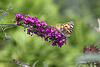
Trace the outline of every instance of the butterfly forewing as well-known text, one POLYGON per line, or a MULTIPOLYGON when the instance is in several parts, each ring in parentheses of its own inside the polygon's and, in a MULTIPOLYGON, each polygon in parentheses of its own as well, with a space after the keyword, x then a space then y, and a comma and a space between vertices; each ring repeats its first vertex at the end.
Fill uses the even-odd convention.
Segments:
POLYGON ((61 24, 57 24, 56 27, 61 33, 63 30, 63 25, 61 24))

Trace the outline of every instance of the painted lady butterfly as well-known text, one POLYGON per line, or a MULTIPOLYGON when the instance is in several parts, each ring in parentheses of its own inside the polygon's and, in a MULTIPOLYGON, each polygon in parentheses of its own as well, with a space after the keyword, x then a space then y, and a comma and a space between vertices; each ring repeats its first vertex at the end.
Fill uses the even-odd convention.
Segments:
POLYGON ((61 24, 57 24, 56 27, 65 37, 70 37, 70 34, 73 30, 74 21, 73 23, 72 21, 67 23, 61 24))

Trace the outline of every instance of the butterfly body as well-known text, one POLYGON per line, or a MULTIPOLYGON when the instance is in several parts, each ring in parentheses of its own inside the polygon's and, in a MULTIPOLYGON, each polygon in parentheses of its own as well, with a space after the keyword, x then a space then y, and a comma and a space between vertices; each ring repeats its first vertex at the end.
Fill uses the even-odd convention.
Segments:
POLYGON ((61 24, 57 24, 56 27, 64 36, 69 37, 70 37, 70 33, 72 33, 73 29, 74 21, 73 23, 72 21, 67 23, 61 24))

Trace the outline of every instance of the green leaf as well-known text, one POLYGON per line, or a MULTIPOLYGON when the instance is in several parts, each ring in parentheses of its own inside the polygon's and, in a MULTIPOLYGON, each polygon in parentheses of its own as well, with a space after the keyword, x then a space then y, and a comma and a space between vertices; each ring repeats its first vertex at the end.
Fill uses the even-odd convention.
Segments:
POLYGON ((0 20, 2 20, 9 12, 4 11, 0 16, 0 20))
POLYGON ((12 8, 12 6, 11 6, 7 9, 6 10, 6 11, 10 11, 12 8))
POLYGON ((9 12, 8 11, 12 9, 12 6, 10 6, 6 11, 2 10, 0 10, 0 12, 4 12, 0 15, 0 20, 2 20, 9 12))
POLYGON ((48 67, 48 64, 45 62, 43 62, 44 67, 48 67))
POLYGON ((36 61, 33 65, 32 67, 36 67, 34 66, 40 61, 36 61))

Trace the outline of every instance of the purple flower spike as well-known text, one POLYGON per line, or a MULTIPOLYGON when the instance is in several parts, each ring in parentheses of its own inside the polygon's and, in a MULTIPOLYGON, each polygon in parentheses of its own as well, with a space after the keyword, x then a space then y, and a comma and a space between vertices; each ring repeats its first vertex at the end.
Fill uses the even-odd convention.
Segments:
POLYGON ((22 13, 19 13, 15 14, 16 18, 15 16, 15 21, 17 21, 17 25, 27 26, 25 27, 29 28, 27 30, 27 34, 31 35, 32 37, 33 33, 36 34, 41 37, 45 39, 45 41, 53 42, 52 43, 52 45, 55 46, 62 47, 62 45, 66 44, 66 37, 63 35, 58 31, 51 25, 46 24, 46 22, 42 21, 40 21, 37 17, 33 17, 29 15, 27 15, 23 16, 22 13), (23 22, 20 22, 21 21, 23 22))

